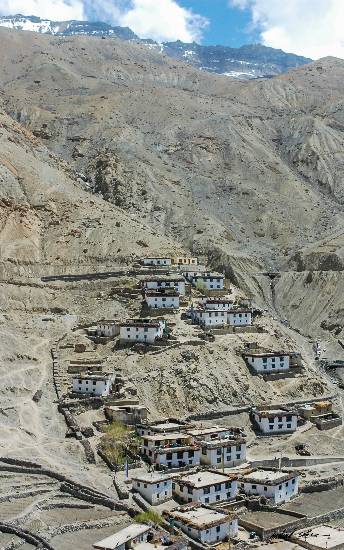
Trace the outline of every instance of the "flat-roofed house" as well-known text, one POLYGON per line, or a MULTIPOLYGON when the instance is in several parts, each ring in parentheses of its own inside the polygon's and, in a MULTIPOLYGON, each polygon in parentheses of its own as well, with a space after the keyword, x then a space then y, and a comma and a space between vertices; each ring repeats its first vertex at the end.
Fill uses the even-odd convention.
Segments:
POLYGON ((142 264, 146 266, 168 266, 172 265, 172 259, 169 257, 149 257, 147 258, 143 258, 141 261, 142 264))
POLYGON ((201 449, 201 464, 211 466, 216 468, 225 467, 234 467, 246 461, 246 439, 242 437, 236 438, 225 438, 208 441, 200 441, 201 449))
POLYGON ((213 471, 204 470, 199 472, 177 478, 173 480, 173 492, 177 499, 185 503, 197 502, 209 505, 233 499, 237 494, 237 477, 234 475, 231 476, 213 471))
POLYGON ((96 332, 98 336, 107 337, 112 337, 118 335, 120 331, 120 322, 117 320, 102 320, 98 322, 96 332))
POLYGON ((171 275, 169 276, 159 276, 148 278, 142 281, 143 288, 150 290, 171 289, 175 289, 181 296, 185 295, 185 278, 177 275, 173 276, 171 275))
POLYGON ((248 364, 255 372, 264 374, 265 373, 282 372, 289 371, 290 367, 290 358, 294 356, 294 353, 285 352, 257 350, 252 350, 243 352, 243 357, 248 364))
POLYGON ((162 337, 164 332, 164 323, 159 320, 139 320, 129 320, 120 324, 120 341, 123 343, 128 343, 139 342, 143 343, 152 344, 158 339, 162 337))
POLYGON ((202 308, 198 308, 196 309, 192 309, 192 318, 193 322, 200 325, 200 326, 217 328, 215 327, 223 327, 227 325, 227 312, 223 310, 214 309, 214 310, 202 308))
POLYGON ((129 550, 129 548, 135 547, 135 545, 139 543, 146 542, 149 534, 151 530, 151 527, 143 524, 133 523, 127 527, 108 537, 100 541, 93 544, 93 548, 96 550, 129 550))
POLYGON ((269 435, 276 435, 284 433, 292 433, 296 431, 297 427, 298 416, 296 412, 282 408, 280 409, 262 410, 255 408, 251 412, 251 417, 253 422, 262 434, 269 435))
POLYGON ((105 397, 109 395, 114 379, 114 375, 103 373, 105 374, 79 374, 73 377, 72 382, 72 389, 73 393, 83 394, 91 396, 100 397, 105 397))
POLYGON ((167 474, 159 474, 155 472, 134 476, 132 479, 132 484, 133 490, 139 493, 147 501, 152 505, 157 505, 172 499, 172 480, 167 474))
POLYGON ((238 520, 234 515, 230 516, 226 513, 218 511, 204 505, 197 504, 193 504, 170 511, 165 511, 163 515, 169 520, 174 522, 176 526, 193 539, 207 545, 211 545, 225 540, 229 537, 234 538, 238 535, 238 520))
POLYGON ((163 467, 172 468, 180 468, 186 466, 195 466, 200 464, 200 446, 193 443, 192 437, 187 434, 179 433, 170 433, 168 434, 157 434, 144 437, 142 447, 142 454, 150 463, 154 464, 159 468, 163 467))
POLYGON ((227 322, 229 326, 251 326, 252 324, 252 309, 249 309, 242 308, 238 309, 235 309, 228 311, 227 316, 227 322))
POLYGON ((145 301, 148 307, 154 309, 179 309, 180 303, 180 296, 178 291, 174 289, 149 290, 145 290, 145 301))
POLYGON ((203 286, 207 290, 223 290, 224 288, 225 277, 223 274, 212 272, 206 272, 202 273, 196 272, 189 276, 193 285, 196 286, 203 286))
POLYGON ((126 403, 128 404, 116 405, 110 405, 105 407, 105 414, 108 419, 112 421, 117 421, 130 426, 134 426, 138 423, 147 420, 148 414, 148 410, 145 406, 138 404, 134 404, 126 403))
POLYGON ((278 503, 287 502, 298 494, 299 478, 299 474, 297 471, 267 470, 258 470, 239 476, 239 484, 246 495, 253 495, 264 496, 269 499, 272 499, 276 504, 278 503))

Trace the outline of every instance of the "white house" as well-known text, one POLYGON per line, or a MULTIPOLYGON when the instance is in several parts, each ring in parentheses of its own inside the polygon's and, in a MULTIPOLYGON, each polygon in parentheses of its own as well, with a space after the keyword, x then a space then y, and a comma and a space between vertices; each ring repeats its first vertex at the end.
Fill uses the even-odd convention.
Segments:
POLYGON ((143 287, 149 290, 166 289, 174 289, 181 295, 185 295, 185 278, 178 276, 169 276, 164 277, 156 277, 145 279, 142 283, 143 287))
POLYGON ((243 354, 243 357, 248 364, 252 367, 255 372, 260 373, 266 373, 281 372, 288 371, 290 367, 290 354, 286 352, 270 352, 248 351, 243 354))
POLYGON ((297 413, 286 409, 270 410, 264 410, 252 409, 251 414, 252 420, 262 434, 268 435, 272 435, 295 432, 297 428, 297 422, 298 418, 297 413))
POLYGON ((228 299, 214 298, 207 298, 204 302, 204 308, 206 309, 215 310, 228 311, 232 309, 233 307, 233 301, 228 299))
POLYGON ((239 484, 246 495, 253 495, 264 496, 269 499, 271 499, 276 503, 280 503, 288 501, 298 494, 299 473, 295 471, 290 472, 270 470, 258 470, 242 476, 239 479, 239 484))
POLYGON ((137 492, 147 501, 153 506, 172 499, 172 479, 168 476, 159 474, 157 472, 139 475, 132 478, 132 483, 133 491, 137 492))
POLYGON ((174 479, 173 484, 173 492, 179 501, 186 503, 196 502, 209 505, 233 499, 237 494, 237 477, 210 471, 203 470, 193 474, 187 475, 174 479))
POLYGON ((93 548, 97 550, 127 550, 132 547, 139 543, 146 542, 149 534, 151 530, 150 526, 143 524, 133 523, 127 527, 108 537, 100 541, 93 544, 93 548))
POLYGON ((227 321, 228 325, 233 326, 247 326, 252 325, 252 310, 250 309, 237 309, 229 311, 228 310, 227 317, 227 321))
POLYGON ((111 390, 112 384, 114 379, 113 375, 107 374, 79 374, 73 377, 72 381, 73 393, 85 394, 91 396, 104 397, 108 396, 111 390))
POLYGON ((238 436, 242 434, 241 428, 235 428, 223 426, 213 426, 209 427, 205 427, 193 428, 187 430, 187 435, 188 433, 192 437, 194 441, 209 441, 216 440, 233 436, 238 436))
POLYGON ((168 434, 161 434, 146 436, 144 438, 141 451, 143 456, 147 458, 150 463, 154 464, 159 468, 163 467, 172 468, 180 468, 186 466, 196 466, 200 464, 200 446, 193 443, 192 439, 189 435, 181 433, 170 433, 168 434))
POLYGON ((217 273, 212 273, 210 272, 200 273, 197 272, 188 277, 191 278, 193 286, 204 285, 205 289, 210 290, 224 290, 224 283, 225 279, 224 275, 217 273))
POLYGON ((140 320, 129 320, 125 322, 120 324, 120 342, 124 343, 129 342, 140 342, 149 344, 153 344, 157 339, 163 337, 164 327, 164 323, 159 320, 154 321, 140 320))
POLYGON ((161 309, 165 308, 174 309, 179 309, 180 303, 180 298, 179 294, 176 290, 172 289, 171 290, 161 289, 160 291, 154 290, 147 290, 145 293, 145 301, 148 307, 155 309, 161 309))
POLYGON ((172 265, 172 258, 168 257, 152 257, 150 258, 143 258, 141 261, 142 264, 146 266, 168 266, 172 265))
POLYGON ((118 335, 120 331, 119 321, 113 320, 102 320, 98 322, 97 326, 97 330, 96 332, 98 336, 108 337, 112 337, 118 335))
POLYGON ((209 441, 201 441, 201 464, 211 466, 216 468, 225 467, 234 467, 246 461, 246 440, 243 438, 232 439, 232 438, 225 439, 220 439, 209 441))
POLYGON ((164 515, 167 519, 172 520, 177 527, 178 527, 191 538, 204 544, 210 545, 228 539, 228 537, 235 538, 238 533, 238 521, 233 515, 231 519, 227 513, 220 512, 204 505, 194 504, 170 511, 165 511, 164 515))
POLYGON ((206 327, 224 327, 227 323, 227 311, 204 309, 193 309, 191 314, 193 322, 206 327))

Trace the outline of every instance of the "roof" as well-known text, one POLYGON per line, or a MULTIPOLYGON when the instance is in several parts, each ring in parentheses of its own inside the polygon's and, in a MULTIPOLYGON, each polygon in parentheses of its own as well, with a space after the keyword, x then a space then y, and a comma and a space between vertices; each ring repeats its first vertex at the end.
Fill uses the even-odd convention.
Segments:
POLYGON ((215 278, 220 278, 224 279, 226 275, 218 273, 214 272, 209 272, 201 273, 197 272, 194 278, 200 278, 204 279, 215 278))
POLYGON ((179 275, 168 275, 170 276, 164 275, 166 276, 159 276, 147 278, 146 277, 143 281, 144 283, 149 282, 169 281, 170 282, 185 282, 184 277, 183 277, 179 275))
POLYGON ((262 417, 269 418, 274 418, 280 416, 297 416, 297 412, 288 409, 284 409, 279 409, 263 410, 255 409, 254 408, 253 413, 257 414, 262 417))
POLYGON ((247 313, 252 313, 252 308, 239 308, 237 309, 233 309, 228 311, 228 314, 247 313))
POLYGON ((219 433, 232 433, 233 428, 222 426, 213 426, 211 427, 197 428, 189 430, 188 429, 188 434, 194 437, 196 437, 204 435, 209 435, 219 433))
POLYGON ((205 303, 207 304, 214 303, 233 304, 233 300, 223 298, 210 297, 209 299, 208 297, 205 303))
POLYGON ((161 322, 151 321, 144 322, 142 321, 128 320, 128 321, 120 323, 120 327, 126 327, 130 326, 142 328, 146 327, 149 328, 157 328, 161 327, 161 322))
POLYGON ((201 447, 214 448, 220 448, 228 446, 231 446, 239 444, 246 443, 246 439, 240 435, 236 436, 234 435, 230 437, 226 438, 219 439, 207 441, 200 441, 200 443, 201 447))
POLYGON ((297 542, 301 541, 306 543, 312 547, 320 550, 325 549, 331 550, 332 549, 341 548, 344 543, 344 529, 328 525, 321 525, 295 532, 292 537, 293 541, 297 542))
POLYGON ((103 319, 98 321, 97 325, 104 324, 110 324, 115 325, 119 324, 119 320, 107 320, 103 319))
POLYGON ((293 352, 281 351, 247 351, 242 354, 246 357, 272 357, 291 356, 293 352))
POLYGON ((150 484, 153 484, 165 481, 171 479, 171 476, 166 474, 154 472, 150 473, 145 473, 134 476, 131 478, 134 480, 150 484))
POLYGON ((297 477, 300 474, 296 471, 289 472, 280 470, 257 470, 240 476, 240 480, 244 482, 254 483, 268 485, 275 485, 284 481, 297 477))
POLYGON ((178 432, 172 432, 168 433, 164 433, 149 435, 144 436, 145 441, 146 440, 155 441, 168 441, 176 439, 190 439, 190 435, 186 433, 178 432))
POLYGON ((140 535, 149 531, 150 527, 142 524, 134 523, 112 535, 92 545, 96 548, 110 550, 116 549, 119 546, 135 538, 140 535))
POLYGON ((179 297, 180 295, 178 291, 177 291, 173 288, 165 288, 158 290, 154 289, 146 290, 145 292, 145 296, 162 297, 166 296, 170 296, 179 297))
POLYGON ((207 487, 216 484, 229 482, 231 478, 227 475, 208 470, 204 470, 193 474, 187 475, 177 479, 178 483, 197 488, 207 487))
POLYGON ((202 530, 214 526, 228 522, 228 514, 216 511, 210 508, 202 506, 191 506, 187 507, 183 507, 166 513, 171 517, 199 530, 202 530))
POLYGON ((114 375, 108 374, 76 374, 73 376, 73 380, 76 379, 86 380, 99 381, 107 381, 114 375))

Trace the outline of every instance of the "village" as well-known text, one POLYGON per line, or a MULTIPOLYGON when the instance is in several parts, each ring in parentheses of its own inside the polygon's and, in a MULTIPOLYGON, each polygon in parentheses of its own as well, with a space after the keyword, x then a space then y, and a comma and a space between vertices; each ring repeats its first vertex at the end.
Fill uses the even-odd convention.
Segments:
MULTIPOLYGON (((136 285, 122 293, 122 300, 131 299, 139 306, 129 318, 100 319, 91 325, 74 327, 72 333, 59 340, 52 349, 55 388, 60 412, 64 415, 67 426, 66 437, 75 438, 83 447, 87 462, 103 461, 113 473, 114 485, 120 499, 136 510, 140 519, 100 541, 92 541, 93 548, 100 550, 128 549, 151 550, 167 546, 175 550, 217 548, 263 548, 267 550, 344 548, 344 505, 344 458, 311 453, 307 444, 307 433, 316 431, 334 433, 342 427, 342 417, 334 396, 325 396, 287 402, 258 401, 221 411, 213 410, 208 413, 180 414, 176 401, 176 414, 162 417, 152 398, 142 402, 138 389, 124 367, 132 361, 144 359, 147 369, 159 357, 185 345, 209 350, 215 341, 235 342, 235 354, 247 376, 262 383, 270 381, 285 383, 307 376, 309 366, 301 352, 284 339, 283 348, 269 335, 268 322, 263 321, 265 313, 225 278, 224 274, 209 271, 196 257, 146 257, 134 264, 136 285), (283 452, 290 444, 295 456, 283 452), (114 368, 114 357, 119 357, 114 368)), ((187 363, 193 352, 183 352, 187 363)), ((319 352, 315 344, 314 360, 318 360, 319 352)), ((163 375, 161 371, 160 387, 162 393, 163 375)))

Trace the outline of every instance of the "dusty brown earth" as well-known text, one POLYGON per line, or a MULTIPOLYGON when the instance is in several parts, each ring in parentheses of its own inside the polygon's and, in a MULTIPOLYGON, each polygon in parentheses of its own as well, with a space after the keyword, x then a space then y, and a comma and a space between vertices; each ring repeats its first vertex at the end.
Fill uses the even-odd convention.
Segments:
MULTIPOLYGON (((187 339, 195 336, 194 330, 178 318, 176 332, 185 345, 154 356, 106 350, 111 366, 122 368, 153 415, 204 411, 260 401, 284 401, 337 393, 339 388, 315 364, 311 344, 319 338, 327 356, 340 357, 343 322, 343 61, 330 58, 267 81, 243 82, 199 72, 137 44, 81 37, 62 39, 0 29, 0 99, 2 110, 0 117, 0 378, 4 384, 0 399, 0 455, 34 460, 115 497, 111 473, 99 464, 88 465, 78 442, 65 439, 65 424, 58 410, 53 386, 50 347, 80 323, 91 323, 100 318, 120 317, 139 312, 139 303, 122 300, 116 289, 137 283, 126 277, 74 282, 42 282, 44 275, 127 270, 139 256, 188 251, 206 256, 211 267, 220 269, 265 311, 262 321, 267 333, 259 336, 261 344, 302 351, 306 371, 292 380, 265 383, 251 376, 236 350, 252 337, 224 336, 205 347, 188 346, 187 339), (271 281, 265 271, 281 271, 281 277, 271 281), (38 388, 44 391, 39 404, 31 400, 38 388)), ((344 454, 342 429, 320 435, 315 430, 296 436, 309 443, 313 454, 344 454)), ((21 507, 8 507, 5 518, 46 534, 44 519, 24 494, 21 507)), ((294 453, 295 441, 273 440, 267 445, 272 453, 294 453)), ((252 457, 263 457, 264 448, 252 444, 252 457)), ((73 541, 57 539, 56 548, 69 548, 73 541)), ((13 548, 10 536, 4 535, 3 548, 13 548)), ((61 534, 54 530, 48 536, 52 541, 61 534)), ((341 391, 335 403, 342 410, 341 391)), ((78 511, 75 521, 82 521, 84 512, 78 511)), ((65 525, 66 517, 55 521, 65 525)))

